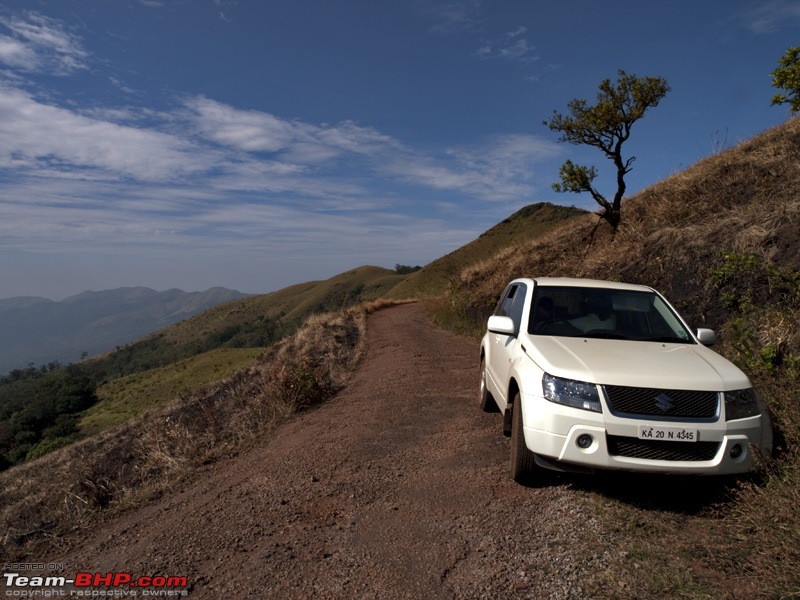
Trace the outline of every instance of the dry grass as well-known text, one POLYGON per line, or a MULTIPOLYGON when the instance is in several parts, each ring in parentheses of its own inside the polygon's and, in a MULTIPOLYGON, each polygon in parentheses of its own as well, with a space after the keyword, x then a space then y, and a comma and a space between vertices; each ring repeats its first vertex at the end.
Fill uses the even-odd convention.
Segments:
MULTIPOLYGON (((623 205, 623 223, 616 236, 594 216, 554 231, 544 238, 508 250, 463 272, 448 301, 459 318, 483 324, 507 282, 515 277, 558 276, 587 277, 650 284, 664 293, 694 327, 714 327, 719 335, 716 349, 743 368, 769 403, 777 431, 778 456, 754 480, 721 490, 722 498, 714 498, 687 514, 666 503, 655 509, 629 497, 620 502, 615 494, 599 493, 596 506, 628 549, 609 578, 625 585, 612 587, 614 597, 796 597, 800 591, 800 518, 800 318, 800 118, 796 118, 730 150, 708 158, 627 200, 623 205)), ((612 588, 598 587, 600 596, 612 588)), ((690 486, 685 494, 697 494, 690 486)))
POLYGON ((366 315, 398 302, 377 300, 359 307, 311 317, 296 333, 263 355, 256 364, 186 397, 179 397, 167 405, 121 426, 0 474, 0 515, 3 556, 8 560, 23 559, 45 546, 50 550, 96 522, 100 516, 139 505, 191 475, 200 465, 237 453, 268 436, 271 429, 299 410, 329 398, 343 387, 361 357, 366 315))

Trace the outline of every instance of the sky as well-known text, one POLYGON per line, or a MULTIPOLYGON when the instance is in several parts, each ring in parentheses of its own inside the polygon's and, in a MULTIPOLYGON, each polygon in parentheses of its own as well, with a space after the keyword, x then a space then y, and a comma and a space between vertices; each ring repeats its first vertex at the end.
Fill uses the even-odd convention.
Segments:
POLYGON ((0 298, 34 295, 59 300, 81 292, 131 286, 198 291, 219 286, 260 294, 296 283, 325 279, 361 265, 424 265, 460 247, 526 205, 543 201, 597 210, 589 195, 553 192, 560 165, 567 159, 598 168, 597 187, 609 197, 615 192, 613 166, 598 150, 564 143, 543 122, 578 97, 594 103, 599 83, 619 73, 664 77, 672 90, 634 126, 622 155, 637 157, 627 178, 628 196, 791 118, 787 106, 771 106, 771 73, 789 47, 800 45, 800 0, 619 0, 0 0, 0 298))

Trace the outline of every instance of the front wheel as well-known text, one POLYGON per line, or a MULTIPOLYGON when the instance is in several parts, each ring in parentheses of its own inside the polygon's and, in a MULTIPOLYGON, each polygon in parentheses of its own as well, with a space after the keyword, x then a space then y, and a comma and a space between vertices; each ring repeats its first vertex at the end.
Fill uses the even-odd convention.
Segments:
POLYGON ((530 483, 534 475, 538 468, 535 461, 535 454, 526 446, 523 430, 523 423, 521 402, 521 398, 518 391, 514 398, 512 408, 511 462, 511 475, 513 480, 518 483, 523 484, 530 483))

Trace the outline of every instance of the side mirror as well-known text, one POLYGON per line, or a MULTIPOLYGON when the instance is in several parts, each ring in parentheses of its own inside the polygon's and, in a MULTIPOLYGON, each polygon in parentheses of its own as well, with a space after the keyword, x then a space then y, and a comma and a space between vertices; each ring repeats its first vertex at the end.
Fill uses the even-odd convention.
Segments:
POLYGON ((490 332, 499 334, 512 336, 516 334, 516 330, 514 322, 510 317, 502 316, 491 316, 488 320, 487 328, 490 332))
POLYGON ((709 346, 713 345, 716 341, 716 336, 714 331, 710 329, 704 328, 698 328, 696 332, 696 336, 699 342, 705 346, 709 346))

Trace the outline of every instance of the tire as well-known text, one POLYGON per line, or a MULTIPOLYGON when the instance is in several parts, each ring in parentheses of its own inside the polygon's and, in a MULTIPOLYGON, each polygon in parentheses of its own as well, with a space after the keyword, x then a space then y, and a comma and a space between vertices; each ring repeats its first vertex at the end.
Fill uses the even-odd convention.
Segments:
POLYGON ((492 395, 488 391, 486 384, 485 360, 482 356, 480 364, 479 404, 480 409, 488 413, 499 412, 499 409, 492 395))
POLYGON ((512 410, 511 460, 511 476, 514 481, 521 484, 527 484, 531 482, 538 468, 535 461, 535 455, 526 445, 523 430, 523 421, 520 395, 518 391, 514 398, 512 410))

